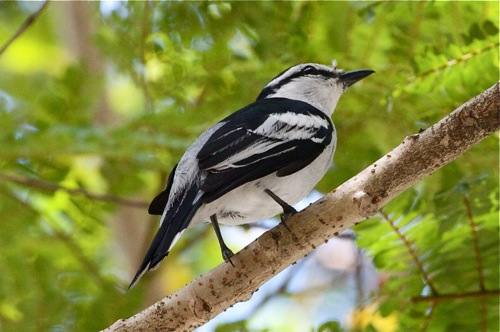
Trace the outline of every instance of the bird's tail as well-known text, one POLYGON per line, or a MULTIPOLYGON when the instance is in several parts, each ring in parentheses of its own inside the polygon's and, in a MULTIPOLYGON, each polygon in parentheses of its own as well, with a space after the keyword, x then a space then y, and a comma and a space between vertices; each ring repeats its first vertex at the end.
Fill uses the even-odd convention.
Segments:
POLYGON ((141 264, 128 289, 131 289, 138 281, 145 272, 155 269, 158 265, 169 252, 179 238, 190 223, 194 215, 202 203, 201 192, 197 183, 193 185, 176 198, 168 210, 164 212, 161 219, 160 228, 154 238, 141 264))

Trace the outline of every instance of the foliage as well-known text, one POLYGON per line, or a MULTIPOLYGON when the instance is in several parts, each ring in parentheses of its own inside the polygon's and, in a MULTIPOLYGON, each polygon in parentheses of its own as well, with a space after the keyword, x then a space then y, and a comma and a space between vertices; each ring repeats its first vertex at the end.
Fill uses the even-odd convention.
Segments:
MULTIPOLYGON (((372 68, 378 72, 345 94, 333 117, 340 137, 334 166, 317 188, 324 193, 343 182, 401 142, 404 137, 425 128, 498 81, 498 2, 225 2, 53 2, 0 56, 0 215, 0 329, 5 331, 54 330, 99 330, 120 318, 128 317, 222 261, 212 233, 200 227, 185 235, 161 269, 131 292, 123 293, 156 226, 156 218, 146 217, 147 202, 163 187, 169 171, 192 141, 208 126, 255 99, 263 85, 286 67, 301 62, 330 63, 335 58, 342 69, 372 68)), ((463 330, 498 331, 499 312, 498 135, 491 137, 384 208, 380 215, 357 226, 358 244, 372 257, 384 281, 368 306, 360 304, 350 323, 313 320, 305 323, 316 331, 463 330)), ((0 44, 7 40, 40 3, 0 2, 0 44)), ((219 322, 218 331, 268 330, 286 325, 289 314, 273 306, 273 323, 266 327, 255 323, 258 310, 237 321, 219 322)), ((300 312, 300 300, 281 286, 276 295, 300 312)))

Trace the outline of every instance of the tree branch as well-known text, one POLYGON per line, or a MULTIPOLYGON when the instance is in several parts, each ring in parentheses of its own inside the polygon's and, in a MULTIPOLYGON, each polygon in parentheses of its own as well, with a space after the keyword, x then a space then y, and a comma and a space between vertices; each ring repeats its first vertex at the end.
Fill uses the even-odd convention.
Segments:
MULTIPOLYGON (((475 258, 479 282, 479 288, 482 292, 486 290, 484 279, 482 258, 480 249, 479 244, 479 239, 477 230, 477 226, 472 212, 472 208, 469 200, 467 195, 463 195, 463 201, 466 208, 469 224, 471 232, 471 236, 474 248, 475 258)), ((487 331, 487 302, 485 297, 481 297, 481 331, 487 331)))
POLYGON ((64 191, 73 195, 80 195, 89 199, 111 203, 130 207, 143 209, 147 208, 149 204, 144 201, 129 199, 124 198, 108 194, 99 194, 90 192, 80 188, 69 188, 58 184, 25 177, 0 173, 0 178, 13 183, 45 191, 54 192, 60 190, 64 191))
POLYGON ((47 0, 43 2, 43 3, 38 9, 29 16, 28 17, 18 29, 9 39, 5 44, 0 47, 0 56, 4 53, 9 46, 31 25, 32 25, 41 13, 46 6, 48 5, 49 1, 50 0, 47 0))
POLYGON ((465 299, 476 298, 485 299, 489 297, 500 297, 500 290, 480 290, 476 292, 459 293, 424 296, 415 297, 411 298, 412 302, 438 302, 448 300, 461 300, 465 299))
POLYGON ((436 67, 422 72, 417 75, 408 78, 406 84, 409 84, 415 81, 419 78, 423 78, 430 75, 444 70, 449 67, 451 67, 460 63, 468 61, 476 56, 488 51, 493 50, 497 50, 500 44, 499 42, 495 42, 486 46, 481 49, 475 50, 475 51, 463 54, 458 57, 452 59, 436 67))
POLYGON ((414 248, 413 244, 397 226, 393 220, 382 210, 379 213, 384 220, 386 221, 402 242, 407 249, 410 255, 416 266, 420 272, 420 274, 424 280, 426 285, 430 288, 432 294, 437 296, 438 292, 434 284, 429 275, 425 269, 424 264, 420 259, 416 249, 414 248))
POLYGON ((266 281, 332 237, 373 215, 383 206, 420 180, 458 157, 492 133, 500 129, 500 106, 499 83, 462 105, 452 113, 423 132, 406 137, 400 145, 351 179, 346 182, 317 202, 288 220, 289 231, 281 224, 265 233, 258 239, 232 257, 233 267, 229 264, 223 263, 176 292, 130 318, 118 321, 104 331, 190 331, 202 325, 235 303, 247 300, 266 281))

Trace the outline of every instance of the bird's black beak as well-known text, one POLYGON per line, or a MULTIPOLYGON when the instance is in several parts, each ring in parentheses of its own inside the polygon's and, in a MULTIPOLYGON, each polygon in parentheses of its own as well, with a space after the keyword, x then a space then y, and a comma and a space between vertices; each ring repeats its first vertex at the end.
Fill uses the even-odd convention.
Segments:
POLYGON ((361 70, 359 70, 351 71, 343 73, 339 76, 339 80, 343 83, 346 89, 355 83, 364 78, 374 73, 376 71, 365 69, 361 70))

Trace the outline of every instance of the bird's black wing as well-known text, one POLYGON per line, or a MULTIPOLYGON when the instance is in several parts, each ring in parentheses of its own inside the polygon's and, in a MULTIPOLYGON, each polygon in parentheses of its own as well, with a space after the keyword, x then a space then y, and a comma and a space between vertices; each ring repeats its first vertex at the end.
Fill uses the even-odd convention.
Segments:
POLYGON ((300 170, 317 158, 332 141, 334 128, 330 118, 318 109, 304 102, 282 98, 272 98, 260 100, 240 110, 222 121, 223 125, 215 131, 197 154, 200 169, 207 171, 207 175, 200 187, 206 193, 203 197, 204 203, 210 203, 230 191, 246 183, 273 173, 280 177, 292 174, 300 170))

